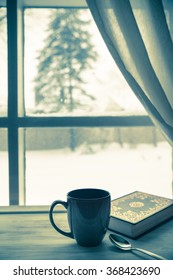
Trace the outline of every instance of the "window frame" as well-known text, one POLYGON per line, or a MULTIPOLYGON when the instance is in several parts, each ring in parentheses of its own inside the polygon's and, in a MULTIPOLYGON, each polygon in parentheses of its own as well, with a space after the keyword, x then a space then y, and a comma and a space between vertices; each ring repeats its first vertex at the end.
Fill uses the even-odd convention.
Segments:
POLYGON ((146 115, 114 116, 88 116, 74 117, 76 116, 68 117, 48 117, 50 116, 42 117, 36 116, 32 117, 26 116, 24 110, 24 27, 23 17, 24 15, 24 8, 38 7, 42 8, 59 7, 81 7, 86 8, 87 6, 85 0, 55 0, 48 1, 46 0, 12 0, 6 0, 7 14, 8 58, 8 109, 7 117, 0 117, 0 128, 7 128, 8 132, 8 149, 9 171, 9 205, 25 205, 25 128, 32 128, 37 127, 39 128, 46 127, 118 127, 153 126, 151 119, 146 115))

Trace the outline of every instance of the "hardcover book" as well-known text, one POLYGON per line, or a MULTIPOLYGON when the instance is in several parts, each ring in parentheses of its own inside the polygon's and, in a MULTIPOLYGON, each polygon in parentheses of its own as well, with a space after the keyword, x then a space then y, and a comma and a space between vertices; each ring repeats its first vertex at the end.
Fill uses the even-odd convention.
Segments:
POLYGON ((135 192, 128 194, 124 196, 111 201, 111 212, 109 225, 109 229, 128 236, 132 238, 136 238, 168 219, 173 217, 173 200, 168 198, 158 196, 142 192, 136 191, 135 192))

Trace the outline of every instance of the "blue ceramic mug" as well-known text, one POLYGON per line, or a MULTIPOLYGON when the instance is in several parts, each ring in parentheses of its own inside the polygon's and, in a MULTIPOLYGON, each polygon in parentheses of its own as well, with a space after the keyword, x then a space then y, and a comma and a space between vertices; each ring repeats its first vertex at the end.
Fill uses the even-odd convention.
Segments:
POLYGON ((53 227, 60 233, 70 238, 74 238, 79 245, 89 247, 96 246, 100 245, 104 237, 108 227, 110 214, 110 207, 111 197, 109 192, 105 190, 100 189, 88 188, 83 189, 78 189, 70 191, 67 195, 67 202, 59 200, 54 201, 50 207, 49 216, 50 221, 53 227), (66 232, 59 228, 55 223, 53 215, 54 209, 58 204, 62 205, 67 209, 68 221, 71 232, 66 232))

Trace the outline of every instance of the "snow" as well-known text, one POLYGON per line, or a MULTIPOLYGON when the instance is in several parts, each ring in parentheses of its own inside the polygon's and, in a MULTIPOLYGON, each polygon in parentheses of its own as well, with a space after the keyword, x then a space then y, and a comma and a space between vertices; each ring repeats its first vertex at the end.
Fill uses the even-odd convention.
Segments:
MULTIPOLYGON (((171 168, 172 160, 172 156, 171 147, 165 142, 155 147, 152 145, 138 145, 135 149, 127 145, 121 147, 117 144, 112 144, 105 147, 98 145, 87 146, 83 145, 74 152, 67 149, 57 150, 35 151, 26 151, 26 205, 49 205, 56 199, 66 200, 66 193, 72 189, 81 188, 86 188, 90 187, 107 189, 111 194, 112 199, 133 191, 137 190, 172 198, 172 172, 171 168)), ((8 205, 8 184, 7 179, 8 175, 7 158, 7 153, 0 151, 0 163, 1 167, 0 186, 0 193, 3 193, 3 200, 0 196, 0 205, 8 205)))

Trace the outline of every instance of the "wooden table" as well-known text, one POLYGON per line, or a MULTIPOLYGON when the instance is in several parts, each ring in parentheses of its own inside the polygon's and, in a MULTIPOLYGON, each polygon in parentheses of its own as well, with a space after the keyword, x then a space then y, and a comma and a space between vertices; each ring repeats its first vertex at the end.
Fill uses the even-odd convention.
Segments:
MULTIPOLYGON (((3 260, 79 260, 140 260, 153 259, 143 254, 122 251, 116 248, 109 240, 108 236, 109 232, 106 235, 103 242, 100 246, 92 248, 87 248, 79 246, 76 244, 75 240, 68 238, 56 232, 50 224, 48 214, 48 208, 42 207, 0 207, 0 259, 3 260)), ((136 240, 129 239, 133 244, 135 246, 147 249, 161 255, 167 259, 173 260, 173 219, 171 219, 148 233, 147 233, 136 240)), ((61 221, 61 227, 67 227, 66 218, 66 213, 58 213, 59 221, 61 221)))

